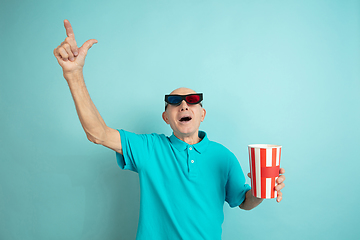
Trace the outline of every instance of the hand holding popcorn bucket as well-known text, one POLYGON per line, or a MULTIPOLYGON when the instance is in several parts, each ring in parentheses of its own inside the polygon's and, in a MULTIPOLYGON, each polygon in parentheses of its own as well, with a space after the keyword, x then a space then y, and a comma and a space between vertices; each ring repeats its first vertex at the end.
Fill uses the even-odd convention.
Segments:
POLYGON ((279 176, 280 167, 280 163, 281 147, 283 147, 279 145, 261 144, 253 144, 248 146, 249 154, 249 158, 251 178, 252 193, 255 197, 268 199, 277 197, 277 191, 275 191, 276 181, 279 176))

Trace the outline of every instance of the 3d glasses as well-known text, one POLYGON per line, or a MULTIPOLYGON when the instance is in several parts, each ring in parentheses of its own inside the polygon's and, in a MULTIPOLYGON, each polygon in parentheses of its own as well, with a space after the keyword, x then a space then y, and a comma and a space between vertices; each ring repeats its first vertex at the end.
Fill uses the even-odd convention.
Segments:
POLYGON ((165 95, 165 102, 172 105, 176 106, 180 105, 184 99, 187 104, 194 105, 200 103, 203 99, 203 94, 201 93, 195 93, 197 94, 179 95, 165 95))

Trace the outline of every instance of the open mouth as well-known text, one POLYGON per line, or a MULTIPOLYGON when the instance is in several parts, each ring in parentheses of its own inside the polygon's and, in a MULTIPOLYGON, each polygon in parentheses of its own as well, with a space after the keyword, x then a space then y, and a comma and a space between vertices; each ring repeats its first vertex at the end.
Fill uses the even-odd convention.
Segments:
POLYGON ((183 122, 189 122, 192 118, 189 116, 185 116, 183 117, 178 121, 183 122))

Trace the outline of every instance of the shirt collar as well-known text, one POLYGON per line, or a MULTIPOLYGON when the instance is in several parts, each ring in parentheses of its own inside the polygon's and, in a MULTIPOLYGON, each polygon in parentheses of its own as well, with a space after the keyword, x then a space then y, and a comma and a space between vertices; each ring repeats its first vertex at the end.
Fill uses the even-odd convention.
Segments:
POLYGON ((183 151, 187 150, 189 146, 192 146, 197 152, 201 153, 205 151, 208 145, 209 141, 205 132, 201 131, 199 131, 198 136, 202 139, 199 143, 192 145, 188 144, 185 142, 177 138, 174 134, 174 133, 169 137, 170 141, 175 148, 179 151, 183 151))

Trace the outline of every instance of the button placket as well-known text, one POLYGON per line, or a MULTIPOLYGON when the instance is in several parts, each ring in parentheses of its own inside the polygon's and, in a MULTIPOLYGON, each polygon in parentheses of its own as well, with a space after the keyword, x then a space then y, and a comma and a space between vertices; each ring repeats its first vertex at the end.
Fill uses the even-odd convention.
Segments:
POLYGON ((189 173, 189 177, 195 177, 196 175, 196 160, 195 158, 196 152, 193 147, 189 145, 188 149, 187 153, 188 151, 188 165, 189 173))
MULTIPOLYGON (((191 151, 194 149, 190 146, 189 149, 191 151)), ((194 163, 194 160, 192 158, 190 162, 193 163, 194 163)), ((191 158, 191 157, 190 156, 190 158, 191 158)))

